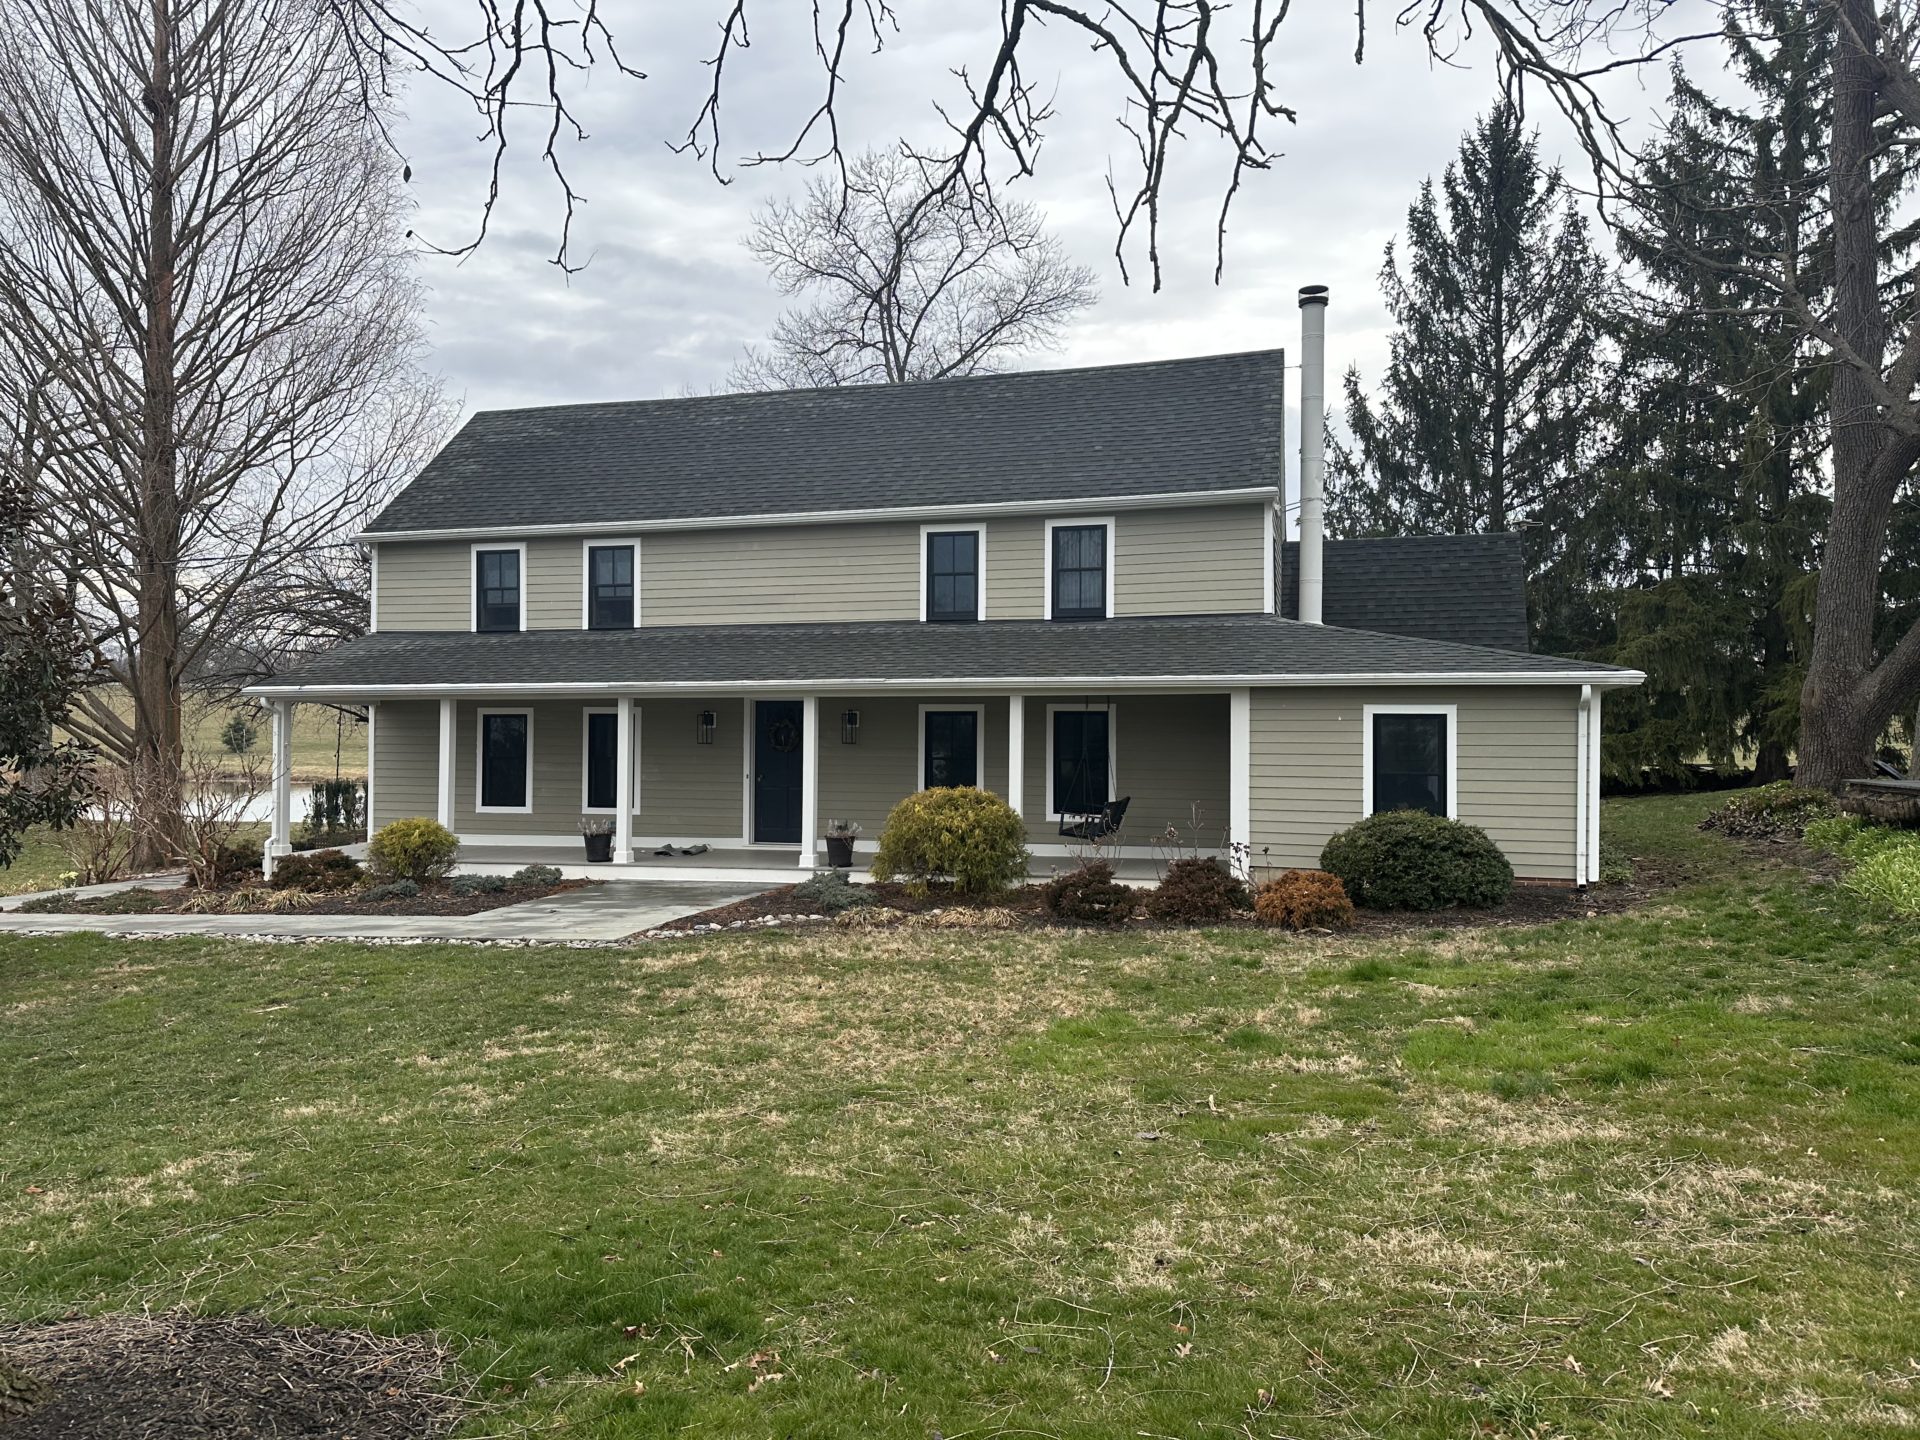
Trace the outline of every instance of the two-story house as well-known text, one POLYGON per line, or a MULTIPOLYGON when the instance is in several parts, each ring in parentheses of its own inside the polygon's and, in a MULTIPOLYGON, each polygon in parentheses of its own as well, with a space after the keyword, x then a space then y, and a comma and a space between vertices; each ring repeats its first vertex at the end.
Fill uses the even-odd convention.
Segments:
POLYGON ((285 775, 293 704, 318 700, 367 708, 372 823, 433 816, 459 834, 469 861, 578 860, 581 815, 612 818, 615 864, 646 864, 662 844, 711 846, 704 864, 788 873, 815 864, 827 816, 858 821, 870 843, 896 801, 920 786, 978 784, 1001 794, 1023 815, 1037 856, 1069 854, 1062 826, 1125 797, 1120 854, 1145 855, 1154 834, 1203 814, 1203 839, 1250 843, 1256 864, 1314 866, 1326 838, 1374 810, 1413 804, 1484 826, 1523 876, 1574 882, 1597 877, 1599 697, 1637 673, 1528 653, 1521 557, 1511 536, 1324 542, 1314 511, 1298 545, 1283 542, 1283 355, 1280 351, 879 386, 478 413, 361 537, 373 555, 373 632, 252 691, 273 707, 279 772, 271 853, 285 853, 290 812, 285 775))

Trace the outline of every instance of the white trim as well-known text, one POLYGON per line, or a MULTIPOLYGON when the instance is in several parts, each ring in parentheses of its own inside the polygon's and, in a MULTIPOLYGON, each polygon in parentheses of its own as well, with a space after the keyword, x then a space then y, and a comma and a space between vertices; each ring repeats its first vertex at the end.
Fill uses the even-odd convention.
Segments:
POLYGON ((819 818, 819 798, 820 790, 819 697, 813 693, 802 698, 801 745, 802 754, 799 855, 798 864, 802 869, 811 869, 821 845, 819 818))
POLYGON ((368 545, 370 569, 370 579, 369 602, 370 607, 369 624, 369 633, 377 633, 379 616, 378 604, 379 594, 379 545, 368 545))
POLYGON ((367 778, 364 797, 367 838, 371 840, 374 830, 374 805, 376 762, 376 714, 379 702, 369 702, 366 707, 367 743, 367 778))
POLYGON ((1135 496, 1085 496, 983 503, 884 507, 826 511, 764 512, 742 515, 517 525, 504 527, 466 526, 394 531, 363 531, 352 538, 366 544, 400 541, 473 539, 505 534, 539 536, 605 534, 616 535, 704 529, 827 524, 876 520, 941 520, 1023 516, 1096 507, 1111 511, 1233 504, 1276 495, 1278 486, 1263 485, 1191 492, 1157 492, 1135 496))
MULTIPOLYGON (((755 843, 753 839, 754 811, 754 786, 753 782, 754 750, 757 719, 756 696, 749 694, 743 698, 742 741, 743 789, 742 793, 741 830, 744 844, 750 846, 755 843)), ((718 738, 716 725, 716 744, 718 738)))
POLYGON ((638 629, 641 625, 641 543, 638 537, 588 536, 581 540, 582 571, 581 576, 581 630, 591 629, 591 551, 597 548, 617 548, 624 545, 633 548, 633 615, 631 628, 638 629))
POLYGON ((919 531, 920 559, 920 589, 919 620, 928 623, 929 539, 930 535, 972 532, 977 536, 976 622, 987 619, 987 526, 983 523, 963 523, 941 524, 922 524, 919 531))
MULTIPOLYGON (((587 804, 589 772, 589 716, 597 714, 618 714, 618 704, 611 706, 601 705, 584 707, 582 711, 581 784, 581 814, 616 814, 617 807, 595 807, 587 804)), ((641 768, 638 762, 642 740, 642 723, 640 707, 636 706, 633 711, 632 731, 635 762, 633 768, 631 791, 631 813, 641 813, 641 768)))
POLYGON ((271 771, 272 803, 269 837, 263 849, 263 873, 267 879, 272 877, 278 859, 291 853, 291 814, 292 718, 295 701, 283 699, 272 702, 272 746, 271 771))
POLYGON ((476 713, 476 752, 474 807, 475 814, 532 813, 534 794, 534 715, 531 707, 480 707, 476 713), (518 806, 490 806, 483 803, 485 721, 493 715, 520 715, 526 718, 526 743, 525 804, 518 806))
POLYGON ((1049 518, 1044 524, 1043 557, 1043 620, 1052 620, 1052 592, 1054 547, 1053 534, 1056 528, 1104 526, 1107 533, 1105 552, 1105 618, 1112 618, 1115 612, 1117 560, 1116 529, 1114 516, 1108 515, 1071 518, 1049 518))
POLYGON ((527 628, 528 594, 529 584, 526 541, 504 542, 476 542, 469 546, 469 606, 470 614, 469 631, 477 634, 478 586, 477 563, 479 553, 513 550, 519 553, 518 580, 519 612, 517 632, 525 632, 527 628))
POLYGON ((456 817, 457 719, 457 701, 451 697, 443 697, 440 702, 439 717, 436 805, 438 823, 450 831, 454 830, 456 817))
POLYGON ((1109 802, 1119 799, 1117 727, 1117 706, 1111 702, 1099 705, 1051 703, 1046 706, 1045 773, 1046 821, 1058 822, 1066 818, 1057 808, 1055 801, 1055 714, 1062 711, 1085 712, 1104 710, 1108 716, 1109 730, 1109 748, 1107 786, 1109 802))
POLYGON ((528 693, 560 697, 586 697, 628 692, 637 695, 742 695, 746 698, 796 698, 807 690, 850 694, 920 689, 956 694, 1003 694, 1014 687, 1027 694, 1100 692, 1215 693, 1236 687, 1281 688, 1364 685, 1386 687, 1592 684, 1597 689, 1634 687, 1646 681, 1643 671, 1427 672, 1400 674, 1373 672, 1171 674, 1158 676, 1062 675, 959 678, 938 675, 882 678, 853 676, 766 680, 660 682, 656 681, 448 683, 345 685, 253 685, 241 692, 252 697, 360 701, 370 698, 408 698, 422 694, 509 695, 528 693))
POLYGON ((1276 505, 1270 505, 1263 508, 1263 563, 1262 567, 1263 599, 1263 613, 1270 615, 1277 614, 1276 574, 1281 554, 1276 545, 1276 505))
POLYGON ((1589 883, 1598 883, 1601 878, 1602 847, 1601 842, 1601 798, 1603 739, 1602 710, 1603 692, 1597 688, 1592 692, 1589 726, 1589 759, 1587 823, 1589 827, 1587 851, 1589 870, 1589 883))
POLYGON ((971 712, 976 716, 976 789, 987 790, 985 703, 920 704, 918 708, 916 779, 912 794, 926 788, 925 762, 926 720, 929 711, 942 713, 971 712))
POLYGON ((1593 692, 1589 685, 1581 688, 1576 708, 1576 776, 1575 850, 1575 879, 1577 884, 1586 884, 1589 867, 1587 851, 1588 778, 1589 768, 1587 761, 1589 718, 1593 692))
POLYGON ((1252 753, 1251 691, 1243 686, 1229 691, 1229 844, 1237 843, 1243 847, 1240 870, 1244 879, 1251 863, 1252 813, 1251 757, 1252 753))
POLYGON ((1008 732, 1008 775, 1005 798, 1008 804, 1016 813, 1025 816, 1025 696, 1016 692, 1007 696, 1008 732))
POLYGON ((1383 714, 1436 715, 1446 719, 1447 815, 1449 819, 1458 819, 1458 776, 1457 753, 1458 727, 1457 704, 1363 704, 1363 783, 1361 813, 1363 817, 1373 815, 1374 779, 1374 717, 1383 714))

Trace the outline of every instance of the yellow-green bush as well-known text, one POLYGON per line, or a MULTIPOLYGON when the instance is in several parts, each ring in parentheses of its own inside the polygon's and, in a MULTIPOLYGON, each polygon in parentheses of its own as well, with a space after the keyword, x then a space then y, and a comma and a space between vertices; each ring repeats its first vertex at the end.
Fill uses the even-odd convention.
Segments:
POLYGON ((457 856, 459 842, 454 834, 433 820, 422 818, 408 818, 391 822, 375 832, 369 843, 369 857, 374 873, 385 879, 405 878, 419 884, 442 878, 451 872, 457 856))
POLYGON ((989 892, 1004 889, 1025 879, 1029 862, 1023 820, 999 796, 970 787, 949 787, 924 790, 901 800, 888 815, 871 869, 876 880, 902 880, 921 889, 944 879, 958 892, 989 892))
POLYGON ((1904 917, 1920 919, 1920 834, 1889 832, 1901 838, 1883 842, 1860 858, 1843 881, 1848 888, 1904 917))

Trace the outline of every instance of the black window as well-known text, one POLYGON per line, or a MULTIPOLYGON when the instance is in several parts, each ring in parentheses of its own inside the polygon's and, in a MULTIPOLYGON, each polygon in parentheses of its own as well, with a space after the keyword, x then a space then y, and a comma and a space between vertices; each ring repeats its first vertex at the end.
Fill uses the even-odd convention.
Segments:
POLYGON ((928 787, 979 786, 978 762, 979 712, 967 711, 928 711, 925 715, 924 784, 928 787))
POLYGON ((593 629, 627 629, 633 627, 635 596, 635 551, 632 545, 588 547, 588 626, 593 629))
POLYGON ((1448 814, 1447 737, 1448 718, 1442 714, 1375 714, 1374 719, 1373 752, 1373 809, 1376 813, 1404 809, 1418 810, 1441 816, 1448 814))
POLYGON ((585 804, 589 810, 611 810, 615 808, 617 779, 618 715, 610 712, 590 712, 587 717, 586 749, 587 769, 585 804))
POLYGON ((928 533, 926 614, 929 621, 974 621, 979 615, 979 533, 974 531, 928 533))
POLYGON ((1052 595, 1051 613, 1054 619, 1104 618, 1106 614, 1107 586, 1107 528, 1103 525, 1058 526, 1052 530, 1052 595))
POLYGON ((516 631, 520 629, 520 610, 521 590, 520 555, 517 550, 484 550, 476 553, 476 628, 480 631, 516 631))
POLYGON ((1099 813, 1110 798, 1111 748, 1110 714, 1105 710, 1060 711, 1053 714, 1053 802, 1056 813, 1067 815, 1099 813))
POLYGON ((528 789, 529 718, 525 713, 489 713, 481 716, 481 770, 480 805, 484 808, 525 809, 529 804, 528 789))

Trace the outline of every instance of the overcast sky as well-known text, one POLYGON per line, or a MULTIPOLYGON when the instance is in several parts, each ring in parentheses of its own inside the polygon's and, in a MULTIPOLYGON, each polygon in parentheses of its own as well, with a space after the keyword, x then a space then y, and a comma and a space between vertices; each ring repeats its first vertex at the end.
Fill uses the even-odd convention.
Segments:
MULTIPOLYGON (((648 398, 719 387, 743 344, 763 338, 782 303, 739 243, 756 202, 802 187, 808 173, 795 167, 740 169, 740 155, 784 144, 817 96, 805 5, 789 0, 756 13, 753 50, 729 61, 721 186, 698 160, 671 152, 703 98, 722 0, 601 0, 630 63, 649 73, 643 82, 597 72, 578 101, 592 138, 564 151, 575 185, 588 198, 575 224, 576 255, 590 262, 570 278, 551 264, 560 212, 558 195, 537 169, 537 137, 519 136, 490 239, 465 261, 424 257, 434 361, 466 409, 617 398, 648 398)), ((1110 163, 1124 167, 1130 142, 1114 123, 1120 92, 1082 40, 1051 34, 1025 58, 1030 77, 1057 86, 1057 109, 1037 174, 1017 187, 1101 281, 1101 301, 1075 325, 1060 352, 1035 357, 1028 365, 1098 364, 1279 345, 1297 349, 1299 285, 1329 284, 1329 390, 1350 362, 1377 376, 1387 334, 1376 283, 1383 245, 1399 231, 1421 179, 1441 172, 1473 119, 1495 95, 1491 56, 1471 48, 1450 68, 1432 63, 1417 35, 1394 33, 1375 17, 1364 66, 1353 65, 1352 5, 1298 4, 1282 29, 1281 90, 1300 120, 1272 131, 1281 154, 1270 171, 1249 178, 1236 205, 1223 281, 1213 284, 1212 224, 1224 175, 1222 151, 1198 144, 1183 152, 1165 204, 1163 290, 1152 293, 1139 251, 1132 286, 1121 284, 1104 178, 1110 163)), ((850 146, 939 138, 933 100, 958 101, 949 67, 990 57, 998 7, 987 0, 901 0, 901 32, 878 58, 863 53, 851 67, 841 119, 850 146)), ((421 233, 441 243, 462 238, 476 220, 486 169, 473 114, 448 93, 423 86, 411 96, 403 140, 413 164, 421 233)), ((1614 92, 1622 110, 1648 116, 1667 85, 1657 67, 1614 92)), ((1584 162, 1542 102, 1543 154, 1584 182, 1584 162)), ((433 0, 457 27, 472 0, 433 0)))

